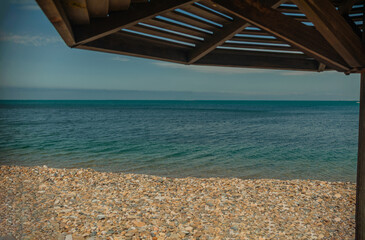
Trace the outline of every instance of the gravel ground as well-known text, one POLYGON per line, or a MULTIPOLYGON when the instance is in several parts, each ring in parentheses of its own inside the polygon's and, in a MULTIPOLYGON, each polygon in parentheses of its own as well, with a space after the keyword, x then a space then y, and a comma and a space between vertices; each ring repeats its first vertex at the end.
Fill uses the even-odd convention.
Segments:
POLYGON ((97 172, 89 169, 57 169, 41 167, 0 166, 0 239, 49 239, 72 240, 87 239, 91 240, 102 239, 272 239, 354 239, 355 211, 355 184, 351 183, 304 180, 293 180, 287 181, 267 179, 252 180, 213 178, 170 178, 133 174, 97 172))

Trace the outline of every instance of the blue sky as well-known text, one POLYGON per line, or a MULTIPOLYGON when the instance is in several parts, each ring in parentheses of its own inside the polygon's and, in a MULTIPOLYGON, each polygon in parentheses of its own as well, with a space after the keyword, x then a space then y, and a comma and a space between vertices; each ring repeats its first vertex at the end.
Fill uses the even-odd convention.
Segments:
POLYGON ((33 0, 1 0, 0 5, 0 99, 179 99, 196 99, 273 100, 358 100, 359 92, 359 73, 348 76, 336 72, 316 73, 270 70, 235 68, 228 68, 182 65, 159 61, 68 48, 64 43, 54 28, 33 0))

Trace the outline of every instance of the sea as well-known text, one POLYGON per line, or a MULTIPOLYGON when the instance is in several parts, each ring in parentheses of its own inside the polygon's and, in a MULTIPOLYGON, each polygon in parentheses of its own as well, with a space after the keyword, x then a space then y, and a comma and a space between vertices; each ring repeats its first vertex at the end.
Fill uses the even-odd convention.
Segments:
POLYGON ((98 171, 134 173, 173 177, 215 177, 253 179, 261 178, 280 179, 311 179, 331 181, 356 181, 359 103, 350 101, 0 101, 0 165, 43 166, 62 168, 90 168, 98 171))

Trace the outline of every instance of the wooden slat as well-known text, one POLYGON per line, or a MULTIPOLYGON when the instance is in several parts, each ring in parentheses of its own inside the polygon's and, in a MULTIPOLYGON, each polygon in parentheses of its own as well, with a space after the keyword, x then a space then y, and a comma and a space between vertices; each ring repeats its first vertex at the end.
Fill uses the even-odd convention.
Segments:
POLYGON ((179 46, 165 42, 158 41, 153 39, 145 38, 123 32, 119 32, 114 34, 113 34, 86 44, 77 46, 77 48, 112 53, 122 54, 131 56, 147 58, 150 59, 161 60, 179 63, 186 63, 186 51, 187 47, 179 46))
POLYGON ((188 37, 178 35, 164 31, 148 27, 148 26, 139 25, 135 25, 128 28, 130 30, 131 30, 144 33, 171 39, 178 41, 186 42, 187 43, 196 44, 196 42, 198 41, 188 37))
POLYGON ((38 4, 49 20, 54 26, 62 38, 68 46, 71 46, 75 44, 75 42, 71 26, 61 4, 59 0, 36 0, 38 4))
POLYGON ((215 2, 225 8, 233 14, 235 14, 243 19, 260 28, 285 41, 291 45, 296 47, 308 55, 315 58, 319 61, 337 70, 346 72, 350 69, 347 64, 327 42, 316 30, 301 23, 289 17, 282 14, 278 11, 265 7, 253 0, 242 1, 238 0, 212 0, 215 2))
POLYGON ((293 16, 287 15, 298 21, 303 22, 310 22, 310 20, 305 16, 293 16))
POLYGON ((190 3, 193 1, 189 0, 160 0, 158 1, 152 1, 148 3, 142 4, 138 4, 132 7, 132 6, 126 11, 114 12, 110 13, 108 18, 94 19, 89 25, 77 26, 73 26, 75 35, 76 45, 86 43, 119 31, 121 28, 126 28, 146 19, 151 18, 163 13, 190 3))
POLYGON ((120 11, 127 10, 129 8, 131 1, 132 0, 109 0, 109 10, 112 11, 120 11))
POLYGON ((256 52, 238 51, 232 51, 220 49, 216 49, 193 64, 200 65, 218 66, 235 67, 243 67, 254 68, 273 69, 290 70, 313 71, 317 71, 318 67, 318 62, 314 60, 293 57, 291 58, 289 54, 280 54, 282 53, 270 54, 267 53, 263 54, 257 54, 256 52), (279 55, 284 55, 284 57, 279 55))
POLYGON ((88 12, 86 0, 63 0, 62 2, 66 13, 68 16, 72 24, 89 24, 90 21, 88 12))
POLYGON ((87 7, 89 14, 90 17, 107 17, 109 10, 109 0, 87 0, 87 7))
POLYGON ((257 37, 248 37, 235 36, 229 40, 236 41, 252 42, 263 43, 273 43, 282 44, 286 44, 286 43, 278 39, 261 38, 257 37))
POLYGON ((161 16, 180 22, 194 26, 208 31, 213 32, 217 29, 216 28, 209 25, 203 24, 197 21, 193 20, 190 18, 175 14, 176 13, 170 12, 166 12, 168 13, 161 14, 161 16))
MULTIPOLYGON (((250 25, 244 20, 235 18, 233 22, 224 25, 224 27, 222 30, 218 31, 209 38, 203 43, 199 45, 189 54, 189 58, 188 63, 193 63, 207 54, 218 46, 222 44, 227 40, 231 38, 236 34, 240 32, 244 29, 250 25)), ((266 3, 269 7, 277 8, 284 0, 273 0, 266 3)))
POLYGON ((171 22, 165 21, 161 19, 154 18, 152 19, 148 19, 142 22, 148 24, 153 25, 164 28, 183 33, 194 36, 198 37, 203 38, 207 37, 209 34, 187 27, 181 25, 175 24, 171 22))
POLYGON ((219 27, 215 25, 196 18, 191 17, 182 13, 175 11, 171 11, 173 12, 169 12, 162 15, 163 16, 176 20, 182 22, 195 26, 201 28, 211 31, 214 31, 218 29, 219 27))
POLYGON ((360 7, 362 8, 354 8, 350 10, 349 14, 354 14, 363 13, 364 11, 364 7, 360 7))
POLYGON ((181 8, 183 10, 191 13, 206 19, 223 25, 224 24, 226 24, 230 22, 227 18, 224 17, 213 13, 208 10, 205 9, 194 4, 190 5, 187 5, 181 8))
POLYGON ((280 58, 288 58, 293 59, 291 58, 299 59, 316 60, 312 58, 307 56, 307 55, 300 53, 291 52, 285 53, 270 52, 260 51, 252 51, 240 50, 240 51, 228 49, 223 49, 217 48, 217 49, 212 52, 214 52, 216 51, 227 54, 232 54, 234 55, 238 54, 239 55, 244 53, 245 56, 260 56, 265 57, 265 56, 269 57, 280 58))
POLYGON ((365 50, 360 38, 359 38, 346 21, 333 6, 329 0, 323 0, 319 1, 311 0, 293 0, 298 6, 314 24, 317 29, 327 41, 352 68, 365 67, 365 50))
POLYGON ((252 44, 244 43, 240 43, 228 42, 230 43, 225 43, 221 46, 225 47, 242 48, 261 49, 267 50, 282 51, 300 51, 297 49, 293 48, 289 46, 289 47, 280 46, 268 45, 252 44))
MULTIPOLYGON (((197 3, 199 3, 205 6, 221 13, 222 14, 226 15, 226 16, 231 17, 226 19, 232 20, 233 18, 230 13, 226 11, 223 9, 218 9, 216 5, 209 0, 201 0, 197 3)), ((218 14, 216 14, 220 16, 222 15, 218 14)))
MULTIPOLYGON (((125 32, 131 35, 137 36, 141 39, 151 39, 158 42, 162 44, 164 43, 168 43, 172 45, 179 46, 184 46, 188 48, 193 48, 194 46, 193 44, 181 41, 175 40, 170 38, 158 36, 157 33, 153 34, 154 32, 151 31, 151 35, 146 33, 146 34, 139 31, 134 32, 122 31, 120 31, 124 33, 125 32)), ((112 35, 116 35, 119 33, 115 33, 112 35)), ((133 29, 134 29, 134 27, 130 27, 133 29)))
POLYGON ((239 34, 243 34, 257 36, 271 36, 270 34, 264 31, 252 30, 246 29, 240 32, 239 33, 239 34))
POLYGON ((354 17, 349 17, 351 20, 355 22, 356 21, 362 21, 363 19, 363 17, 361 16, 352 16, 354 17))
POLYGON ((280 12, 287 13, 303 13, 296 7, 291 7, 282 6, 278 7, 278 9, 280 12))

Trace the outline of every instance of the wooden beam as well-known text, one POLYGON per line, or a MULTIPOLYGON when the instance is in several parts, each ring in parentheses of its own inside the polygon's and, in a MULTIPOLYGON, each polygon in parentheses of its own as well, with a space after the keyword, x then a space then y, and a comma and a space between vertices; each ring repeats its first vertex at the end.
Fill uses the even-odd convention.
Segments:
POLYGON ((352 8, 352 6, 359 0, 346 0, 338 7, 338 11, 342 16, 344 15, 348 15, 350 12, 352 8))
POLYGON ((67 14, 72 24, 89 24, 90 19, 89 16, 86 0, 62 0, 62 3, 67 14))
POLYGON ((359 125, 358 148, 357 178, 356 199, 356 233, 355 238, 358 240, 365 240, 365 73, 361 73, 360 94, 360 102, 359 125))
POLYGON ((254 0, 248 0, 244 1, 236 0, 214 0, 212 1, 222 6, 233 14, 262 29, 296 47, 308 55, 338 71, 344 72, 349 71, 350 67, 348 65, 328 43, 318 31, 297 21, 291 17, 284 15, 278 11, 264 6, 259 2, 254 0))
MULTIPOLYGON (((192 64, 213 50, 218 46, 222 45, 226 41, 230 39, 235 35, 243 30, 250 25, 248 22, 239 18, 237 18, 232 22, 224 25, 222 29, 214 33, 209 38, 205 39, 204 43, 197 45, 195 49, 190 52, 188 58, 188 64, 192 64)), ((270 7, 276 8, 280 6, 280 5, 287 0, 277 0, 265 3, 270 7)))
POLYGON ((129 8, 131 0, 109 0, 109 10, 112 11, 118 11, 127 10, 129 8))
POLYGON ((326 69, 326 65, 322 63, 319 63, 318 72, 322 72, 326 69))
POLYGON ((89 42, 116 32, 122 29, 136 24, 141 21, 161 14, 190 3, 194 1, 191 0, 152 0, 151 2, 143 4, 138 4, 130 7, 127 11, 115 12, 110 13, 108 18, 94 19, 87 25, 77 25, 73 26, 75 37, 76 42, 75 46, 80 44, 84 44, 89 42))
POLYGON ((56 29, 64 41, 68 46, 71 46, 75 44, 75 42, 73 32, 71 26, 59 0, 36 0, 38 4, 49 20, 53 25, 56 29))
POLYGON ((360 8, 359 8, 354 11, 352 9, 353 5, 355 5, 358 0, 346 0, 338 7, 338 11, 339 13, 346 21, 351 27, 354 32, 361 38, 361 34, 362 34, 360 29, 355 23, 357 17, 350 17, 349 14, 352 13, 360 13, 364 10, 360 8))
POLYGON ((120 54, 151 59, 168 61, 178 63, 186 63, 186 53, 189 48, 184 46, 158 40, 143 37, 132 34, 125 32, 119 32, 88 43, 84 45, 78 45, 77 48, 104 52, 120 54))
POLYGON ((195 62, 213 50, 218 46, 222 44, 227 40, 231 38, 236 34, 240 32, 250 25, 246 21, 239 19, 237 20, 224 26, 223 30, 218 31, 211 36, 209 38, 205 39, 203 43, 199 45, 189 53, 188 60, 188 64, 191 64, 195 62))
POLYGON ((317 71, 318 67, 318 62, 312 59, 307 59, 302 57, 295 54, 275 53, 260 52, 244 51, 239 51, 220 49, 216 49, 194 63, 194 65, 204 65, 215 66, 236 67, 255 68, 270 69, 289 70, 312 71, 317 71))
POLYGON ((107 17, 109 10, 109 0, 87 0, 87 7, 90 17, 107 17))
POLYGON ((365 67, 365 50, 358 35, 353 30, 351 27, 335 8, 329 0, 323 0, 319 1, 315 0, 292 0, 306 15, 309 20, 314 24, 317 29, 327 41, 352 68, 365 67))

